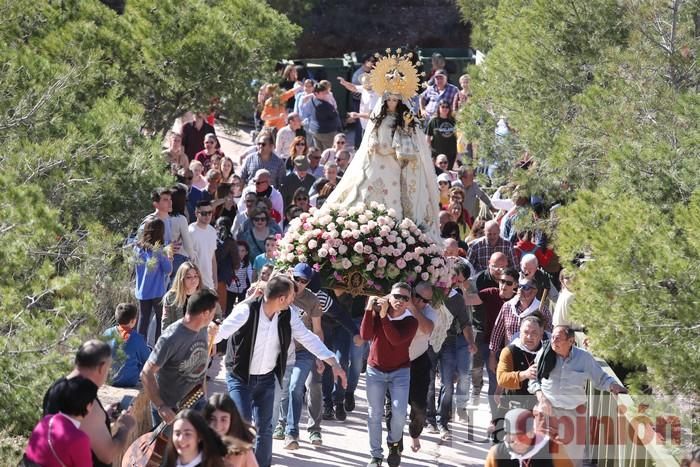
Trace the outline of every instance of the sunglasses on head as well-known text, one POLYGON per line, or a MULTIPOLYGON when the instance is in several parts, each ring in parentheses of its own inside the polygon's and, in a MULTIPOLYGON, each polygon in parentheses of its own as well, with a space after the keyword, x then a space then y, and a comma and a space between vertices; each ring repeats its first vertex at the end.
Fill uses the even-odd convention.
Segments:
POLYGON ((410 299, 410 297, 402 294, 397 294, 393 293, 392 296, 394 299, 399 300, 403 302, 408 302, 410 299))

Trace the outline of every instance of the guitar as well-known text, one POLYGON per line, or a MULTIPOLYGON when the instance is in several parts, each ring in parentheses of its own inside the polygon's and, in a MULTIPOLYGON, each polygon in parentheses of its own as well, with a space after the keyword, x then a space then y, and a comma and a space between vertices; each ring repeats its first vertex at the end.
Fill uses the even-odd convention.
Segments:
MULTIPOLYGON (((121 467, 160 467, 164 456, 168 441, 168 438, 163 434, 168 425, 165 421, 162 421, 153 431, 143 434, 130 445, 123 457, 121 467)), ((189 392, 177 406, 178 412, 192 407, 200 398, 204 396, 204 389, 201 384, 196 386, 189 392)))

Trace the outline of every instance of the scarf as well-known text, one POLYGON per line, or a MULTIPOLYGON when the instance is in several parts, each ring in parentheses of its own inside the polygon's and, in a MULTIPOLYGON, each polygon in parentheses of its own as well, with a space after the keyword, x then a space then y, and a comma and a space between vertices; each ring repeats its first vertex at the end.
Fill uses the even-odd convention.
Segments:
POLYGON ((528 460, 532 458, 540 452, 544 447, 548 445, 549 437, 538 434, 535 435, 535 443, 530 450, 525 453, 521 455, 514 452, 510 449, 510 445, 508 451, 510 455, 511 460, 518 460, 519 464, 521 467, 524 465, 524 461, 528 460))
MULTIPOLYGON (((521 319, 527 316, 531 315, 537 311, 538 311, 540 305, 540 301, 535 298, 531 304, 524 310, 519 313, 518 316, 521 319)), ((517 307, 520 297, 517 295, 507 302, 511 305, 512 309, 517 313, 517 307)))
POLYGON ((133 328, 129 328, 123 325, 117 325, 117 330, 121 339, 125 342, 129 339, 130 335, 133 330, 133 328))
POLYGON ((543 342, 542 349, 542 354, 539 361, 537 368, 537 381, 540 382, 544 379, 549 378, 549 375, 556 365, 557 360, 557 356, 551 347, 551 341, 548 340, 543 342))

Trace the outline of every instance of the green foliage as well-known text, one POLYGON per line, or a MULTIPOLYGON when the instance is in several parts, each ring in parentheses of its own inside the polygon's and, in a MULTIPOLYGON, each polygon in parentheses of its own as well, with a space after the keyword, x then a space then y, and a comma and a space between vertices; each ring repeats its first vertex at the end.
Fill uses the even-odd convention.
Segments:
POLYGON ((515 136, 506 148, 512 161, 513 151, 528 151, 536 161, 531 170, 509 173, 531 193, 542 194, 550 203, 559 200, 569 203, 551 221, 556 248, 563 263, 582 253, 590 258, 577 274, 573 315, 588 326, 596 354, 648 371, 641 379, 661 391, 697 394, 700 386, 697 376, 699 331, 695 281, 700 260, 696 230, 700 204, 700 149, 697 53, 700 45, 695 19, 700 12, 697 2, 669 1, 650 2, 599 0, 585 2, 501 0, 487 28, 492 46, 483 66, 471 72, 473 101, 460 116, 460 127, 470 139, 479 141, 479 155, 489 160, 502 155, 492 132, 498 115, 507 115, 515 136))
POLYGON ((41 398, 49 383, 69 369, 74 351, 81 341, 99 334, 111 322, 115 304, 133 299, 129 265, 124 256, 124 239, 150 209, 149 194, 154 187, 172 183, 161 158, 159 139, 147 135, 164 133, 182 112, 207 106, 212 97, 219 96, 221 113, 233 120, 246 109, 254 90, 249 85, 251 79, 269 72, 274 59, 291 48, 297 30, 282 15, 254 0, 232 0, 183 2, 130 0, 122 17, 95 0, 36 2, 25 0, 0 0, 0 181, 0 275, 0 423, 4 430, 0 444, 0 464, 16 464, 14 436, 26 436, 39 418, 41 398))
POLYGON ((489 29, 489 22, 495 15, 499 4, 498 0, 455 0, 461 16, 464 23, 471 23, 472 27, 471 40, 472 46, 485 52, 490 50, 492 45, 491 36, 489 29))

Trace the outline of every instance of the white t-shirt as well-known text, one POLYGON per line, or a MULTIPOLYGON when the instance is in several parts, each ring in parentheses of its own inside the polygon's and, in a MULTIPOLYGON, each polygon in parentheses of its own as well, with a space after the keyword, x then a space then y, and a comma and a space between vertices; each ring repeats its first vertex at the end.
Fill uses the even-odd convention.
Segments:
MULTIPOLYGON (((409 347, 409 359, 412 361, 419 357, 428 350, 430 338, 431 334, 424 334, 419 327, 409 347)), ((433 308, 429 305, 426 305, 422 311, 424 317, 434 323, 437 318, 437 314, 433 308)))
POLYGON ((188 227, 197 259, 196 264, 200 270, 202 286, 215 290, 216 288, 217 279, 213 274, 212 262, 217 246, 217 236, 216 231, 210 224, 204 229, 198 227, 196 223, 192 223, 188 227))

